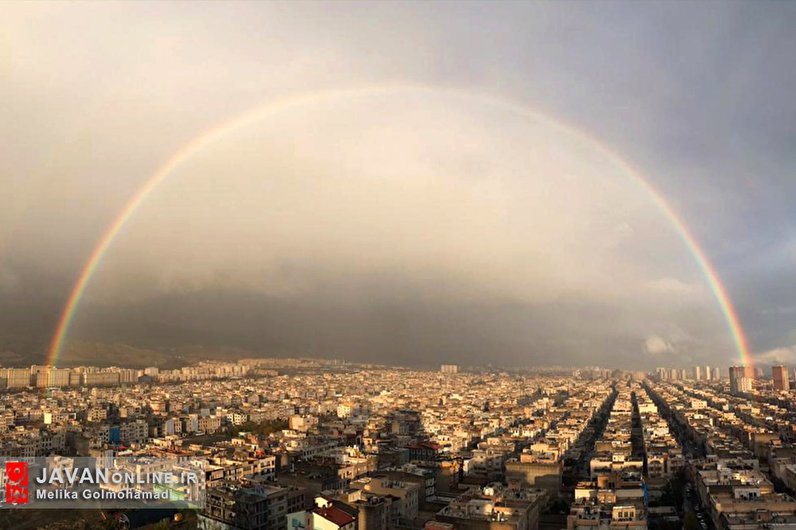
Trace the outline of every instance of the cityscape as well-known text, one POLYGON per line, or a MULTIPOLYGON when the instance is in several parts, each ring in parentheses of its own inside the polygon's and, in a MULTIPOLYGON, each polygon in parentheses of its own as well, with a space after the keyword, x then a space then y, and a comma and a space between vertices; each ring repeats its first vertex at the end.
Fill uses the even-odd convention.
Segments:
MULTIPOLYGON (((131 458, 193 456, 205 458, 206 505, 200 510, 173 510, 164 516, 178 528, 258 530, 292 528, 383 530, 397 528, 437 530, 497 528, 507 530, 626 528, 708 528, 712 529, 789 528, 796 523, 796 409, 790 389, 793 368, 737 366, 727 367, 658 368, 649 373, 600 368, 488 369, 445 364, 431 371, 324 360, 275 358, 203 363, 174 370, 81 367, 67 370, 42 366, 3 369, 1 458, 31 458, 57 454, 66 457, 101 457, 109 452, 131 458)), ((163 509, 78 513, 43 528, 95 528, 105 516, 131 527, 164 521, 163 509)), ((13 516, 28 512, 3 512, 4 524, 24 524, 13 516)))
POLYGON ((3 0, 0 14, 0 530, 796 530, 796 1, 770 0, 365 0, 3 0))

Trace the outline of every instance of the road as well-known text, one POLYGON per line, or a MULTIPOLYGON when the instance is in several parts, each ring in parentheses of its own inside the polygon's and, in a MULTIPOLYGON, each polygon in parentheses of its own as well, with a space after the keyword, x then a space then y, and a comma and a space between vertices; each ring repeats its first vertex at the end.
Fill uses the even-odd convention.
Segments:
POLYGON ((704 510, 692 485, 690 483, 686 488, 683 498, 683 518, 690 512, 695 513, 699 522, 699 525, 702 530, 715 530, 710 517, 705 510, 704 510))

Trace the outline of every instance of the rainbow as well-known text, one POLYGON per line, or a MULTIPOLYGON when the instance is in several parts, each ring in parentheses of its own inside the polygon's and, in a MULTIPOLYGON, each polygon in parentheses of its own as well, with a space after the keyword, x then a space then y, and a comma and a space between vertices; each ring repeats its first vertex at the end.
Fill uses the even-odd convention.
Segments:
POLYGON ((69 297, 61 313, 46 356, 46 364, 55 366, 63 349, 64 341, 85 292, 104 257, 127 222, 146 199, 174 170, 208 145, 230 132, 257 122, 270 116, 309 104, 338 99, 404 92, 423 92, 471 99, 531 119, 542 120, 549 125, 588 143, 604 155, 642 187, 671 224, 680 237, 704 276, 721 310, 741 361, 745 364, 752 364, 745 336, 738 316, 716 270, 684 222, 656 188, 644 178, 639 170, 612 150, 584 132, 576 128, 535 110, 491 96, 454 89, 417 85, 402 85, 316 92, 271 102, 255 108, 205 131, 178 150, 161 166, 146 181, 129 200, 103 233, 87 260, 72 289, 69 297))

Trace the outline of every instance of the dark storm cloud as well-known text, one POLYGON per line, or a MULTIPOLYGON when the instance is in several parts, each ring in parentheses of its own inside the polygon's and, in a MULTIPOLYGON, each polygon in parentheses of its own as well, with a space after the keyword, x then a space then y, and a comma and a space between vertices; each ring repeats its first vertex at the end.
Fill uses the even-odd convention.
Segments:
MULTIPOLYGON (((427 290, 382 278, 351 296, 352 285, 341 291, 310 292, 292 299, 234 290, 201 290, 144 300, 130 306, 85 308, 82 318, 87 324, 80 327, 78 338, 137 344, 152 347, 169 347, 195 343, 198 337, 208 346, 235 346, 255 351, 287 356, 336 356, 358 361, 431 366, 446 358, 473 365, 488 363, 515 365, 599 364, 609 359, 618 365, 637 365, 640 347, 637 335, 622 328, 623 310, 591 300, 563 300, 531 305, 510 301, 476 301, 468 304, 456 303, 444 296, 429 298, 427 290), (391 284, 390 291, 378 290, 385 284, 391 284), (611 319, 616 326, 606 327, 606 319, 611 319)), ((709 345, 694 343, 688 345, 696 351, 709 345)))

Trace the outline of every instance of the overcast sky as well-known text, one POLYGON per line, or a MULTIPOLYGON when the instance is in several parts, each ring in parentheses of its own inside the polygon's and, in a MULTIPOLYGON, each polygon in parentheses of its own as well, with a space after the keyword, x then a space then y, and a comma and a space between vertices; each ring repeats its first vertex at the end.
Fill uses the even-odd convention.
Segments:
POLYGON ((5 3, 0 18, 0 347, 37 357, 45 349, 73 283, 102 233, 139 187, 181 147, 205 131, 257 107, 312 93, 321 95, 227 132, 180 166, 138 209, 107 253, 80 306, 69 338, 158 347, 194 344, 240 346, 265 355, 312 355, 396 363, 591 364, 645 368, 661 365, 732 364, 737 355, 715 300, 692 257, 651 196, 607 151, 634 165, 680 215, 716 267, 739 313, 754 353, 766 360, 796 363, 795 148, 796 5, 784 2, 346 3, 5 3))

